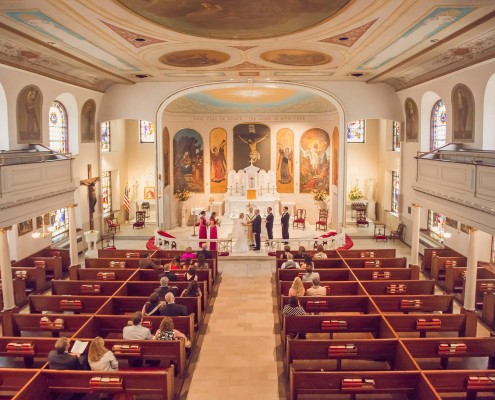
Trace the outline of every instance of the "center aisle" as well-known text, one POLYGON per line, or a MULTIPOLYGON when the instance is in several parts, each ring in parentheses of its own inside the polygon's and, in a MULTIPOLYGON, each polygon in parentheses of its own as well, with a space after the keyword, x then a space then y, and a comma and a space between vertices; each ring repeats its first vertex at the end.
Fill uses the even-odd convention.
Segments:
POLYGON ((246 261, 229 261, 222 259, 219 264, 219 269, 222 273, 221 280, 208 323, 207 331, 203 339, 198 361, 195 367, 187 398, 189 400, 222 399, 248 400, 257 399, 279 399, 276 351, 276 338, 274 334, 274 322, 272 288, 271 278, 275 262, 254 260, 246 261))

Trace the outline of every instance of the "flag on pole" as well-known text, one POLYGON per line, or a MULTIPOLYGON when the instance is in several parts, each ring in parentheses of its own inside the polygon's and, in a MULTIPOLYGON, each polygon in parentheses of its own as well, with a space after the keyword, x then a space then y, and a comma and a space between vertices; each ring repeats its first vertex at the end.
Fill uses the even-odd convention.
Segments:
POLYGON ((123 204, 124 209, 126 210, 129 215, 130 212, 130 199, 129 197, 130 189, 127 185, 124 191, 123 204))

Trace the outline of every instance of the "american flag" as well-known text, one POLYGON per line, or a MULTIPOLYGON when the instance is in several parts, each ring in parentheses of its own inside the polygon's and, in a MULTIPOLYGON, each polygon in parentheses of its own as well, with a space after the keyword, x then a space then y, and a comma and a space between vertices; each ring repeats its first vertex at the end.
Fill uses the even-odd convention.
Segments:
POLYGON ((127 185, 124 191, 123 204, 124 209, 127 211, 128 214, 130 211, 130 202, 129 195, 130 189, 127 185))

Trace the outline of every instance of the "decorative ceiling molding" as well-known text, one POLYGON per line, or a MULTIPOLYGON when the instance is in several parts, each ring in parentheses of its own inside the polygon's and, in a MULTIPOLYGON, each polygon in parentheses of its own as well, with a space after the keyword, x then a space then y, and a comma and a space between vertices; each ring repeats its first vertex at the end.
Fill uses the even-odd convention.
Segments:
POLYGON ((350 48, 359 40, 378 19, 377 17, 376 19, 358 27, 349 31, 331 37, 324 39, 318 41, 320 42, 331 43, 350 48), (347 40, 343 40, 343 38, 347 38, 347 40))
POLYGON ((235 48, 242 51, 246 51, 253 48, 255 48, 258 46, 228 46, 234 48, 235 48))
POLYGON ((137 48, 159 43, 164 43, 167 41, 158 39, 148 36, 130 31, 111 24, 100 19, 100 21, 120 36, 125 40, 132 45, 137 48))
POLYGON ((222 69, 227 70, 239 70, 252 69, 257 70, 261 69, 265 70, 267 69, 271 69, 273 68, 263 66, 249 62, 246 61, 246 62, 233 66, 225 68, 222 69))

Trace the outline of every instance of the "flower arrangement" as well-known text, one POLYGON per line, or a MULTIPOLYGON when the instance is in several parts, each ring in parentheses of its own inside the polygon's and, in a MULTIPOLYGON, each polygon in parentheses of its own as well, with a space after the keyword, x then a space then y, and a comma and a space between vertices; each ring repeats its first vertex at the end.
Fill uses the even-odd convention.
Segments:
POLYGON ((325 201, 327 197, 327 193, 325 191, 319 190, 313 190, 312 193, 313 199, 316 201, 325 201))
POLYGON ((362 199, 364 196, 360 189, 356 186, 352 188, 348 194, 348 198, 352 201, 362 199))
POLYGON ((187 189, 183 189, 181 190, 177 190, 174 194, 177 200, 182 202, 186 201, 192 196, 192 192, 185 190, 187 189))

